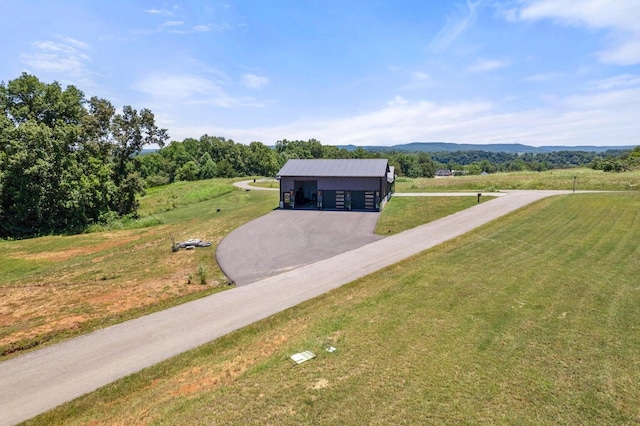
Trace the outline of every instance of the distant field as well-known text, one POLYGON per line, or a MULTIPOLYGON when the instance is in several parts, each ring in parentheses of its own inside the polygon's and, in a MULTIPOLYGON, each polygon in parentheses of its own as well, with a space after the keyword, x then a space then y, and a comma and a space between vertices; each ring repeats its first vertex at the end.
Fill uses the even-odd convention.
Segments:
POLYGON ((215 260, 215 247, 223 237, 238 226, 270 211, 277 205, 277 194, 264 191, 241 191, 233 188, 230 180, 215 180, 188 183, 182 182, 151 190, 141 201, 141 215, 155 215, 162 224, 141 229, 121 229, 70 236, 54 236, 15 241, 0 241, 0 356, 8 355, 158 310, 225 289, 226 281, 215 260), (213 242, 213 247, 171 253, 171 235, 178 241, 196 238, 213 242))
POLYGON ((396 182, 396 192, 405 192, 467 190, 489 192, 507 189, 538 190, 542 189, 559 190, 572 190, 575 176, 575 186, 577 190, 594 190, 635 191, 640 190, 640 171, 617 173, 607 173, 590 169, 579 169, 554 170, 543 172, 529 172, 499 173, 480 176, 462 176, 447 178, 430 179, 422 178, 418 179, 398 178, 396 182))
POLYGON ((640 422, 640 328, 640 288, 640 193, 563 195, 540 201, 463 236, 192 351, 110 385, 27 423, 32 424, 203 424, 605 424, 630 424, 640 422), (295 367, 288 357, 303 350, 313 350, 317 358, 295 367), (337 348, 332 354, 323 350, 328 344, 337 348))

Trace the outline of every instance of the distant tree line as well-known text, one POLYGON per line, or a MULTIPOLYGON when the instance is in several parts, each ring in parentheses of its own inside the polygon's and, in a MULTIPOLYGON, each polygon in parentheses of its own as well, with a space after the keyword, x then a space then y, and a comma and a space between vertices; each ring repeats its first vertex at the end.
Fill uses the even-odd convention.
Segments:
POLYGON ((199 139, 188 138, 181 142, 174 141, 156 152, 140 157, 140 172, 148 186, 164 185, 175 181, 207 179, 215 177, 258 176, 274 176, 288 159, 338 159, 361 158, 388 158, 398 176, 434 178, 437 170, 444 169, 457 173, 470 175, 488 173, 519 171, 543 171, 552 169, 576 167, 591 167, 609 171, 625 169, 620 165, 629 151, 610 150, 603 153, 576 151, 562 151, 546 153, 510 153, 479 151, 438 152, 434 153, 398 151, 370 151, 359 147, 350 150, 330 145, 323 145, 317 140, 279 140, 272 148, 260 142, 251 142, 248 146, 222 137, 204 135, 199 139))
POLYGON ((149 186, 163 185, 176 181, 189 181, 219 177, 227 178, 239 176, 274 176, 287 160, 293 158, 305 159, 322 158, 369 158, 372 154, 362 149, 352 151, 322 144, 314 139, 306 141, 290 141, 285 139, 277 142, 273 148, 256 141, 246 145, 221 137, 204 135, 198 139, 188 138, 180 142, 174 141, 156 152, 146 154, 140 157, 140 173, 149 186))
POLYGON ((137 155, 145 145, 152 143, 162 147, 167 137, 166 131, 155 126, 153 113, 146 108, 139 111, 125 105, 119 114, 109 101, 95 97, 87 100, 82 91, 73 86, 63 88, 56 82, 47 85, 32 75, 23 73, 20 77, 7 83, 0 83, 0 196, 0 238, 15 238, 56 233, 79 232, 94 223, 125 215, 136 215, 138 205, 137 196, 144 191, 144 182, 138 172, 137 155))
POLYGON ((461 170, 469 174, 476 174, 484 171, 488 173, 522 171, 544 171, 552 169, 580 167, 591 167, 596 168, 597 164, 618 159, 624 156, 629 151, 617 150, 609 150, 601 153, 581 151, 559 151, 544 153, 517 153, 474 151, 445 152, 432 154, 433 159, 451 170, 461 170))

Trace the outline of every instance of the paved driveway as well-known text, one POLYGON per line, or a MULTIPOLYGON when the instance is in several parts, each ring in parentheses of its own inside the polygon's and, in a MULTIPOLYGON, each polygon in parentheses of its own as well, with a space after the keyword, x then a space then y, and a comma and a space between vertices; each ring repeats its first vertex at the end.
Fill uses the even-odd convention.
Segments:
POLYGON ((227 276, 238 285, 244 285, 337 255, 383 238, 373 233, 379 214, 375 212, 349 212, 306 210, 276 210, 236 229, 221 241, 217 248, 216 257, 220 266, 227 276))

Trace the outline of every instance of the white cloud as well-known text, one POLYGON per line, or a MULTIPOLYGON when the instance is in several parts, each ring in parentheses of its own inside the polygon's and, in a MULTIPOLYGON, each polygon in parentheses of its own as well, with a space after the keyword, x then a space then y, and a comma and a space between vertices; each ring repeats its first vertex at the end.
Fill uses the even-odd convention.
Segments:
POLYGON ((207 32, 211 30, 211 29, 209 26, 205 25, 197 25, 192 28, 193 33, 194 32, 207 32))
POLYGON ((165 9, 149 9, 147 10, 144 11, 152 15, 166 15, 170 16, 174 14, 173 13, 165 9))
POLYGON ((185 23, 182 21, 165 21, 161 26, 161 28, 173 27, 180 26, 181 26, 185 23))
POLYGON ((90 50, 91 46, 87 43, 74 39, 70 37, 61 37, 61 40, 68 45, 83 50, 90 50))
POLYGON ((39 71, 58 73, 68 73, 77 76, 87 76, 86 64, 91 61, 91 57, 86 53, 90 48, 89 44, 70 38, 62 38, 61 36, 60 41, 36 41, 32 43, 32 52, 23 54, 21 57, 25 63, 39 71))
POLYGON ((401 90, 406 91, 414 91, 423 90, 431 87, 434 83, 431 75, 423 71, 413 71, 408 77, 408 81, 400 87, 401 90))
POLYGON ((476 72, 478 73, 491 71, 508 66, 509 64, 508 62, 499 60, 480 60, 475 64, 468 69, 472 72, 476 72))
POLYGON ((270 81, 266 77, 253 74, 244 74, 241 79, 242 84, 248 88, 253 89, 258 89, 266 85, 270 81))
MULTIPOLYGON (((167 21, 162 24, 157 31, 148 32, 149 34, 155 32, 161 32, 166 31, 170 33, 177 34, 189 34, 207 32, 211 31, 212 27, 208 25, 196 25, 190 28, 184 28, 184 21, 167 21)), ((220 27, 215 27, 219 30, 224 29, 221 25, 220 27)))
POLYGON ((181 75, 155 74, 137 82, 133 85, 134 89, 152 96, 163 98, 169 100, 179 100, 192 99, 199 96, 208 96, 221 91, 220 86, 213 81, 199 76, 189 75, 181 75))
POLYGON ((422 82, 429 80, 431 78, 430 75, 424 72, 420 71, 416 71, 413 75, 413 78, 415 81, 422 82))
POLYGON ((600 90, 609 90, 613 88, 627 87, 640 86, 640 76, 629 74, 624 74, 593 82, 591 84, 595 89, 600 90))
MULTIPOLYGON (((185 21, 181 20, 169 20, 162 23, 154 29, 137 30, 133 32, 136 34, 148 35, 165 32, 175 34, 190 34, 214 31, 225 31, 231 27, 226 23, 218 24, 199 24, 188 27, 185 21)), ((168 12, 167 15, 174 15, 168 12)), ((146 11, 146 12, 150 13, 152 12, 146 11)), ((160 14, 158 11, 156 14, 160 14)))
POLYGON ((528 0, 519 8, 510 10, 506 16, 513 20, 530 20, 551 19, 563 25, 590 28, 608 31, 610 48, 596 53, 601 62, 622 65, 630 65, 640 63, 640 1, 630 0, 528 0))
POLYGON ((472 3, 471 1, 467 0, 465 9, 460 8, 456 17, 447 17, 447 21, 445 25, 431 42, 429 47, 438 52, 446 51, 454 41, 475 21, 477 13, 476 10, 477 3, 472 3))
POLYGON ((582 25, 596 28, 607 29, 613 28, 619 30, 635 32, 640 31, 640 5, 637 1, 621 0, 528 0, 518 13, 520 19, 531 20, 550 18, 569 25, 582 25))
MULTIPOLYGON (((637 119, 637 112, 640 108, 640 83, 637 76, 625 75, 617 78, 593 82, 587 91, 564 98, 558 99, 549 106, 506 112, 500 105, 482 101, 468 102, 440 103, 428 101, 409 101, 399 96, 380 108, 357 116, 331 119, 302 119, 294 122, 267 127, 245 128, 227 128, 203 125, 190 126, 191 131, 197 130, 201 133, 220 134, 246 144, 255 140, 270 144, 282 138, 306 140, 315 137, 324 144, 387 145, 405 143, 413 141, 444 141, 475 144, 496 143, 521 143, 534 146, 551 145, 639 145, 640 123, 637 119)), ((184 129, 176 129, 178 135, 184 129)), ((182 137, 194 136, 186 133, 182 137)))
POLYGON ((620 43, 608 50, 598 52, 598 56, 602 62, 607 63, 623 65, 632 65, 640 63, 640 32, 638 32, 633 39, 629 39, 620 43))
POLYGON ((408 101, 404 98, 401 96, 395 96, 395 97, 392 101, 388 103, 389 106, 402 105, 404 105, 408 103, 408 101))
MULTIPOLYGON (((214 80, 196 75, 184 74, 177 75, 165 74, 153 74, 138 81, 132 86, 134 90, 147 94, 161 110, 176 110, 177 115, 181 113, 180 107, 198 105, 203 108, 210 107, 216 108, 263 107, 263 103, 251 98, 234 96, 226 92, 222 83, 214 80)), ((190 117, 183 117, 184 121, 189 121, 190 117)))

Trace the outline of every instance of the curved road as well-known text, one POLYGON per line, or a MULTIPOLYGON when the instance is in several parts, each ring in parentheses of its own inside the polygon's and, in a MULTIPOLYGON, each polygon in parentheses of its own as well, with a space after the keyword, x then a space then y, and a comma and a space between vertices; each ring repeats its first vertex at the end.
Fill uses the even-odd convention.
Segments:
MULTIPOLYGON (((233 183, 233 185, 241 189, 256 190, 278 191, 280 189, 278 188, 270 188, 255 186, 250 185, 251 181, 249 180, 244 180, 246 181, 241 181, 233 183)), ((261 179, 257 181, 259 182, 263 182, 267 180, 261 179)))
POLYGON ((244 286, 236 288, 104 329, 0 363, 0 425, 8 425, 20 422, 125 376, 211 341, 228 333, 310 299, 460 235, 533 202, 552 195, 567 194, 571 191, 512 191, 506 196, 500 197, 419 227, 373 242, 347 252, 244 286))

